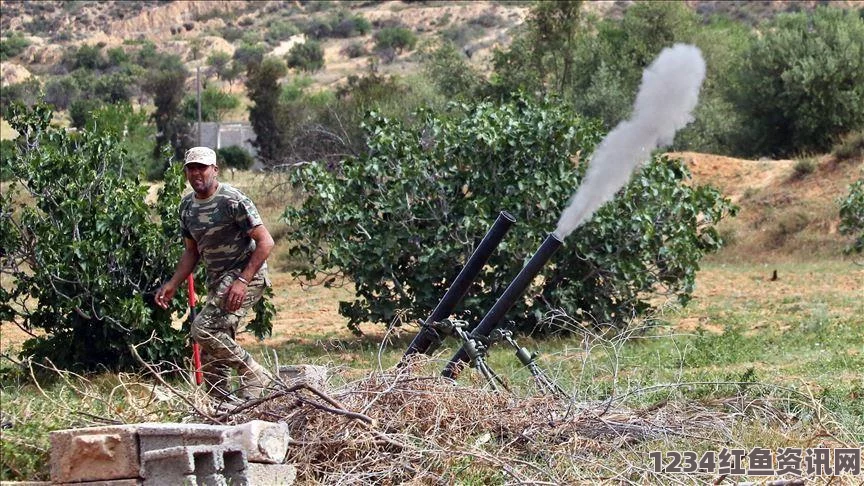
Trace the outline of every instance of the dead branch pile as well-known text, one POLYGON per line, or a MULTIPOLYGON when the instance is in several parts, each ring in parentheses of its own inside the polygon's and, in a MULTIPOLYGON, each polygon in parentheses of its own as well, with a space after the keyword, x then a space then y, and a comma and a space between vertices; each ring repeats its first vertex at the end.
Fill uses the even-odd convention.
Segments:
POLYGON ((437 377, 421 377, 402 372, 377 373, 330 392, 331 402, 324 401, 309 388, 299 387, 291 393, 281 393, 231 418, 238 423, 254 419, 285 422, 290 426, 294 444, 286 461, 299 467, 299 477, 328 484, 347 482, 379 483, 428 482, 452 482, 465 468, 480 469, 480 477, 500 477, 501 481, 565 483, 588 480, 646 478, 646 461, 624 457, 628 448, 646 440, 687 437, 722 442, 732 440, 732 415, 695 406, 667 405, 648 411, 637 411, 602 403, 577 403, 543 395, 521 397, 456 384, 437 377), (617 456, 630 466, 620 468, 609 463, 609 456, 617 456), (338 409, 353 411, 353 417, 332 413, 338 409))

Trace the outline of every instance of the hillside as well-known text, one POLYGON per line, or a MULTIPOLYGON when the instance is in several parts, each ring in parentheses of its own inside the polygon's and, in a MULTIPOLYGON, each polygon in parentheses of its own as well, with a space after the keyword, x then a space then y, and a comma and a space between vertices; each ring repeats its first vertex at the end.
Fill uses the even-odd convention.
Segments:
MULTIPOLYGON (((462 2, 444 1, 293 1, 279 0, 257 1, 145 1, 137 0, 106 2, 89 0, 72 2, 3 0, 0 4, 0 31, 5 39, 18 35, 25 37, 29 46, 3 62, 0 77, 4 85, 20 82, 32 75, 42 77, 57 74, 57 65, 68 48, 84 45, 129 46, 150 42, 159 50, 180 55, 192 73, 212 52, 221 51, 231 54, 243 42, 251 39, 266 43, 266 54, 283 56, 294 43, 305 41, 304 28, 340 12, 361 16, 371 22, 373 31, 362 35, 339 38, 324 37, 320 40, 325 52, 325 68, 311 76, 318 87, 329 87, 368 68, 372 53, 374 31, 388 26, 401 26, 411 29, 419 39, 418 48, 440 36, 453 40, 464 52, 473 66, 486 71, 491 50, 509 44, 513 31, 525 22, 531 2, 483 1, 462 2), (346 47, 353 44, 361 45, 368 54, 355 57, 346 55, 346 47)), ((702 15, 722 14, 751 25, 780 12, 815 8, 820 2, 811 0, 794 2, 774 1, 710 1, 688 0, 686 4, 702 15)), ((417 71, 416 52, 410 51, 379 65, 380 72, 406 74, 417 71)), ((586 1, 585 9, 589 14, 618 17, 634 1, 586 1)), ((833 7, 862 8, 864 1, 832 1, 833 7)))

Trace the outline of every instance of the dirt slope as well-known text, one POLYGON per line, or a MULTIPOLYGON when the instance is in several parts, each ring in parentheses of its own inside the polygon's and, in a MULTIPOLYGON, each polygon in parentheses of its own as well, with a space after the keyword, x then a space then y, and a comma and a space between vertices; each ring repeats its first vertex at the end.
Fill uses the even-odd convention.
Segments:
POLYGON ((828 155, 802 160, 744 160, 714 155, 685 152, 669 154, 682 158, 690 169, 696 183, 709 184, 717 188, 740 207, 739 216, 720 225, 721 232, 730 244, 720 253, 719 258, 757 262, 770 261, 807 260, 839 256, 849 239, 839 234, 838 199, 847 193, 850 183, 864 176, 864 159, 859 158, 840 162, 828 155), (807 172, 807 166, 812 167, 812 172, 807 172))

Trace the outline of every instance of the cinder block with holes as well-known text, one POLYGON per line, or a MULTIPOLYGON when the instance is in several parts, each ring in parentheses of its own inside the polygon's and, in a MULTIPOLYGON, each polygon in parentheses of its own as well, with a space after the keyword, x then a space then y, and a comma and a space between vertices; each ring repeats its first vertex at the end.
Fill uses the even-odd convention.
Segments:
POLYGON ((143 485, 190 484, 219 485, 246 485, 245 473, 246 461, 244 451, 231 446, 215 445, 196 445, 194 446, 179 446, 153 450, 142 453, 141 460, 142 464, 141 475, 144 479, 143 485))

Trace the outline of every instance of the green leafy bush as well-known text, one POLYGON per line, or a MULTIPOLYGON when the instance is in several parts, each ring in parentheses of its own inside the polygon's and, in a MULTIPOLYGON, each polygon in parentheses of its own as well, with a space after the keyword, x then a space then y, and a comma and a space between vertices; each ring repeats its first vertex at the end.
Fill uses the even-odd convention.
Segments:
POLYGON ((228 147, 217 149, 217 159, 220 165, 231 168, 241 170, 246 170, 252 167, 255 161, 254 157, 246 150, 242 147, 238 146, 230 146, 228 147))
MULTIPOLYGON (((217 88, 207 86, 201 93, 201 115, 202 121, 213 122, 222 120, 226 113, 239 107, 240 101, 236 95, 224 92, 217 88)), ((192 121, 197 121, 198 115, 198 101, 195 95, 185 96, 181 110, 186 119, 192 121)))
POLYGON ((864 179, 855 182, 850 186, 848 194, 840 201, 840 217, 841 221, 840 230, 841 234, 854 235, 855 239, 848 249, 849 252, 859 253, 864 252, 864 179))
POLYGON ((286 57, 288 67, 300 69, 301 71, 312 72, 320 70, 324 67, 324 53, 319 41, 308 40, 304 43, 296 44, 291 48, 286 57))
MULTIPOLYGON (((341 165, 309 164, 296 171, 291 178, 307 197, 301 208, 288 208, 284 215, 299 241, 291 254, 312 265, 297 274, 311 279, 335 271, 353 280, 358 299, 340 303, 340 313, 349 319, 349 327, 367 321, 390 323, 400 310, 405 321, 427 316, 501 209, 515 214, 518 224, 494 254, 458 312, 470 309, 475 317, 485 313, 554 226, 560 214, 584 174, 586 163, 574 166, 572 156, 590 154, 602 134, 598 125, 574 114, 556 100, 533 103, 522 99, 500 106, 488 102, 453 107, 450 116, 419 110, 413 128, 375 114, 367 122, 368 153, 345 160, 341 165)), ((689 176, 682 162, 657 157, 611 203, 600 210, 590 223, 575 231, 543 272, 543 283, 536 283, 510 313, 523 330, 547 331, 537 327, 546 311, 559 308, 592 324, 625 326, 630 316, 650 310, 650 294, 663 289, 686 303, 690 297, 700 257, 722 245, 714 225, 735 209, 714 189, 681 183, 689 176)))
POLYGON ((0 218, 0 257, 6 285, 0 288, 0 320, 16 323, 30 331, 42 330, 45 334, 26 341, 21 354, 39 359, 47 358, 62 368, 93 370, 104 367, 115 369, 134 367, 128 346, 148 342, 139 350, 145 358, 155 362, 163 360, 178 363, 186 356, 184 335, 171 327, 171 312, 184 309, 180 298, 169 311, 148 307, 144 298, 160 280, 169 277, 182 247, 176 235, 176 209, 184 183, 178 163, 172 166, 155 207, 145 203, 146 187, 122 174, 129 162, 127 153, 110 132, 95 133, 85 130, 73 134, 49 125, 53 113, 39 104, 30 111, 14 108, 10 123, 19 134, 16 156, 3 161, 15 181, 8 191, 3 191, 0 218), (23 204, 18 190, 23 188, 34 204, 23 204))
POLYGON ((0 85, 0 116, 7 119, 11 117, 9 109, 16 102, 29 106, 34 104, 41 98, 42 83, 34 76, 19 83, 11 84, 4 84, 0 85))
POLYGON ((394 49, 398 54, 405 50, 410 50, 415 47, 417 40, 416 35, 409 29, 401 27, 388 27, 382 29, 375 33, 374 38, 376 42, 375 50, 394 49))
POLYGON ((10 58, 14 57, 21 53, 25 49, 31 45, 30 41, 25 37, 19 33, 14 33, 7 38, 0 41, 0 61, 5 61, 10 58))
POLYGON ((738 151, 755 155, 786 155, 797 152, 828 150, 841 134, 864 127, 864 20, 854 11, 822 7, 813 12, 780 15, 761 29, 763 34, 747 52, 733 90, 729 95, 742 115, 742 123, 748 128, 742 131, 738 151))

